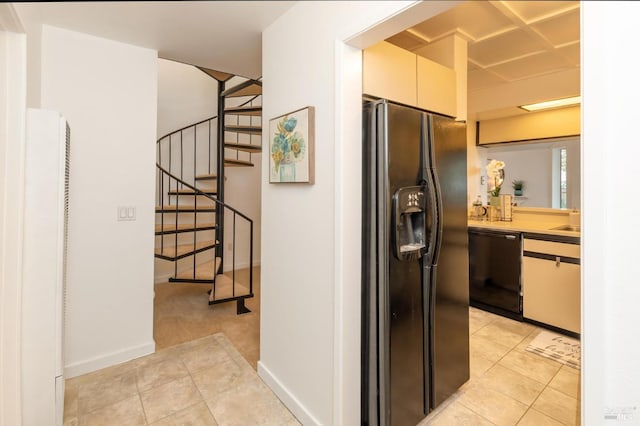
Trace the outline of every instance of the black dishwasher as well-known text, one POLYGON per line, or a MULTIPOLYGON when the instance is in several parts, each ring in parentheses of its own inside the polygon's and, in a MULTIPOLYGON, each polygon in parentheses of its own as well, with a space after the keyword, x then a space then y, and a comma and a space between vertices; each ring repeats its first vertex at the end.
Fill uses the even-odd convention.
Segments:
POLYGON ((522 321, 521 265, 522 249, 522 238, 520 233, 514 233, 469 229, 469 284, 470 304, 475 307, 522 321))

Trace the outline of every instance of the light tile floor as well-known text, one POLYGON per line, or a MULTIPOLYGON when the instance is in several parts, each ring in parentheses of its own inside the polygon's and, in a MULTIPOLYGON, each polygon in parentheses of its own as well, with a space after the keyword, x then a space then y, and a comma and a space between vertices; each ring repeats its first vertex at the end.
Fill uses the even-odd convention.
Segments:
POLYGON ((248 363, 232 345, 223 333, 213 335, 169 348, 135 360, 66 381, 65 412, 64 426, 152 425, 156 426, 183 425, 300 425, 292 415, 257 375, 248 363))
MULTIPOLYGON (((200 285, 168 284, 156 285, 154 333, 158 350, 155 354, 66 381, 65 425, 237 425, 276 425, 299 424, 254 372, 259 354, 259 267, 254 272, 256 297, 246 301, 252 313, 236 316, 234 302, 210 307, 206 304, 206 288, 200 285)), ((532 325, 511 320, 470 307, 470 345, 471 379, 419 425, 580 425, 580 375, 578 370, 525 351, 527 345, 541 329, 532 325)))
POLYGON ((470 307, 470 355, 471 379, 423 421, 419 425, 449 426, 458 425, 520 425, 529 426, 552 425, 580 425, 580 371, 526 351, 526 347, 541 329, 530 324, 515 321, 470 307))

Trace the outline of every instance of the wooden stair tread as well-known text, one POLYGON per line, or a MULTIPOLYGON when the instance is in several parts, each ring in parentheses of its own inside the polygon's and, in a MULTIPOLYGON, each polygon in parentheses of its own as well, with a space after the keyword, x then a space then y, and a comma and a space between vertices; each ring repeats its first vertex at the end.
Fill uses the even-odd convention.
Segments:
MULTIPOLYGON (((215 292, 215 296, 213 300, 218 300, 230 298, 236 296, 248 296, 250 292, 248 287, 236 281, 235 284, 235 295, 233 292, 233 283, 232 278, 224 274, 216 274, 215 292)), ((176 278, 180 280, 188 280, 192 279, 199 280, 211 280, 213 276, 212 260, 211 262, 196 266, 196 272, 194 278, 193 268, 178 274, 176 278)), ((219 258, 216 258, 216 265, 219 266, 219 258)))
POLYGON ((197 223, 194 227, 194 224, 178 224, 177 227, 175 223, 170 224, 166 223, 162 227, 162 224, 157 224, 155 227, 155 232, 157 236, 163 233, 167 233, 184 232, 198 230, 211 230, 216 228, 215 223, 197 223))
POLYGON ((181 244, 174 246, 166 246, 161 249, 160 247, 156 247, 155 252, 156 256, 174 257, 189 254, 194 252, 200 250, 215 248, 217 242, 212 240, 206 241, 197 242, 194 247, 194 243, 181 244))
MULTIPOLYGON (((170 195, 192 195, 196 194, 195 190, 189 189, 182 189, 178 190, 172 190, 168 191, 169 196, 170 195)), ((200 191, 208 195, 215 195, 217 194, 217 190, 215 189, 201 189, 200 191)), ((203 195, 201 194, 198 193, 198 195, 203 195)))
POLYGON ((252 167, 255 165, 254 164, 248 161, 232 159, 225 158, 225 166, 234 167, 252 167))
POLYGON ((226 81, 233 77, 235 75, 203 67, 196 67, 211 77, 219 81, 226 81))
POLYGON ((245 133, 247 134, 258 135, 262 133, 262 126, 236 125, 225 125, 223 130, 230 132, 245 133))
POLYGON ((213 300, 218 300, 225 299, 238 296, 249 295, 250 293, 249 289, 245 286, 237 281, 235 283, 235 292, 232 278, 226 275, 218 274, 216 277, 215 287, 215 291, 214 295, 213 300))
POLYGON ((197 175, 195 178, 195 180, 216 180, 217 178, 217 174, 203 174, 201 175, 197 175))
MULTIPOLYGON (((213 261, 211 260, 196 266, 195 275, 195 280, 212 280, 214 271, 213 266, 213 261)), ((179 279, 184 280, 194 279, 193 267, 177 274, 175 278, 179 279)), ((215 270, 218 271, 220 270, 221 261, 221 257, 215 257, 215 270)))
POLYGON ((225 114, 230 115, 255 116, 261 116, 262 112, 262 106, 250 106, 248 107, 227 107, 225 110, 225 114))
POLYGON ((216 210, 215 205, 197 205, 197 207, 194 205, 172 205, 156 206, 156 212, 159 213, 165 212, 166 213, 171 213, 176 211, 181 212, 192 212, 196 211, 201 212, 215 212, 216 210))
POLYGON ((225 148, 231 149, 235 149, 241 151, 253 153, 257 153, 262 151, 262 147, 260 145, 244 144, 240 144, 236 143, 226 142, 225 144, 225 148))
POLYGON ((225 90, 221 95, 228 98, 238 97, 253 96, 262 94, 262 83, 258 81, 254 80, 248 80, 243 83, 238 84, 238 85, 225 90))

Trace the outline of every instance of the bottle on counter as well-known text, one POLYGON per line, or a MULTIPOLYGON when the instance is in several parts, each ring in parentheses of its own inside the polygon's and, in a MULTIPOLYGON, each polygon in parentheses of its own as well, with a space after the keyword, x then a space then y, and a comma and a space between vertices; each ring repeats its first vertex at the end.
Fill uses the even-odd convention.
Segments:
POLYGON ((477 220, 483 220, 483 219, 487 212, 487 209, 483 206, 480 195, 477 195, 477 200, 472 203, 473 211, 473 218, 477 220))

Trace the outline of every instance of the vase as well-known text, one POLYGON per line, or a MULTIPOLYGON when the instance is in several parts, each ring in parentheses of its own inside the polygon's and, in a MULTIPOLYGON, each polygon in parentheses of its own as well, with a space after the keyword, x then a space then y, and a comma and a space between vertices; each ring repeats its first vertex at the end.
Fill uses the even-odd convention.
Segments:
POLYGON ((492 206, 496 207, 500 207, 500 197, 498 196, 490 196, 490 200, 489 204, 492 206))
POLYGON ((295 163, 292 162, 288 163, 280 163, 279 168, 280 182, 295 182, 295 163))
POLYGON ((522 196, 523 194, 523 190, 521 189, 515 189, 514 191, 514 195, 517 196, 522 196))

